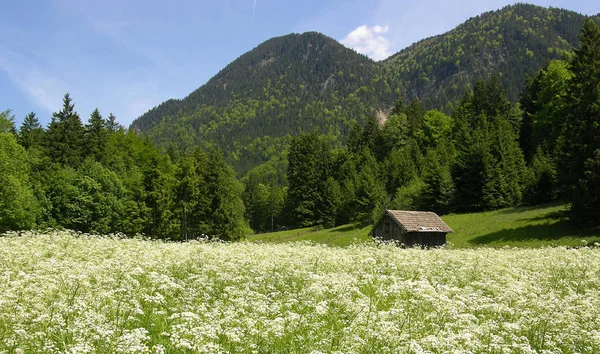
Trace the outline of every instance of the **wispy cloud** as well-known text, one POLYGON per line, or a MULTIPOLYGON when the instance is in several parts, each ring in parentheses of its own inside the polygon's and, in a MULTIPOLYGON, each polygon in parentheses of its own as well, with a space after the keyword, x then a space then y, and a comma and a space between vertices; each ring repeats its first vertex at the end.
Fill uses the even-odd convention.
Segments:
POLYGON ((348 34, 341 42, 343 44, 355 50, 359 53, 364 54, 377 61, 385 59, 391 55, 391 41, 384 36, 389 30, 388 26, 375 25, 371 27, 364 25, 358 27, 348 34))
POLYGON ((71 92, 75 91, 73 87, 43 68, 38 64, 29 60, 17 54, 3 49, 3 53, 0 59, 0 69, 5 73, 15 86, 22 90, 32 102, 48 112, 56 111, 60 107, 62 95, 66 92, 71 92))

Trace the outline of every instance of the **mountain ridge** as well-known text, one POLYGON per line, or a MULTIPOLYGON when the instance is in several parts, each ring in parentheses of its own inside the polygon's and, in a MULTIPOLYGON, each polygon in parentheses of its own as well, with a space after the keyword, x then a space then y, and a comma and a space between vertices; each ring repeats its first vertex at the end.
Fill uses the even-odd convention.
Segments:
POLYGON ((225 151, 228 160, 240 174, 282 152, 290 137, 304 131, 316 131, 331 136, 338 144, 344 142, 353 123, 387 110, 400 98, 406 101, 419 98, 427 109, 438 108, 448 112, 477 78, 498 75, 512 101, 516 100, 527 76, 533 74, 552 59, 559 59, 578 44, 577 36, 586 16, 569 10, 524 4, 515 4, 470 18, 450 31, 418 41, 380 62, 376 62, 325 35, 315 32, 285 35, 267 40, 230 63, 204 84, 184 98, 168 100, 148 111, 133 122, 131 128, 143 133, 159 144, 177 149, 187 149, 197 145, 216 146, 225 151))

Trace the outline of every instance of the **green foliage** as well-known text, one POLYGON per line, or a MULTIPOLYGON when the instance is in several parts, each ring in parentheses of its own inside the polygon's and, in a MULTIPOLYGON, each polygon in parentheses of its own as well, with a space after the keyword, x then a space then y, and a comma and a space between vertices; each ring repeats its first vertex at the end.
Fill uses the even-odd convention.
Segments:
POLYGON ((316 133, 302 135, 292 140, 290 144, 288 158, 288 178, 289 186, 287 203, 289 210, 293 213, 291 216, 297 226, 310 226, 322 223, 324 219, 324 205, 329 202, 324 199, 330 195, 325 192, 330 171, 330 151, 326 141, 316 133))
POLYGON ((568 83, 567 93, 565 133, 561 142, 561 154, 559 166, 562 182, 570 187, 566 195, 571 204, 571 217, 573 221, 593 225, 598 225, 600 218, 600 203, 598 197, 599 176, 598 163, 600 147, 600 126, 597 121, 600 116, 600 64, 600 30, 597 24, 591 20, 587 20, 580 34, 580 48, 576 50, 570 66, 572 76, 568 83))
POLYGON ((519 147, 517 131, 515 124, 515 111, 503 92, 498 87, 496 80, 491 80, 487 85, 481 81, 476 83, 473 94, 467 93, 454 115, 455 122, 454 139, 457 145, 457 157, 453 168, 453 172, 456 188, 456 208, 463 211, 500 208, 515 205, 521 201, 522 195, 521 191, 525 167, 522 151, 519 147))
POLYGON ((102 117, 97 107, 92 113, 85 128, 84 137, 85 152, 87 156, 91 156, 96 160, 100 160, 105 150, 106 146, 107 135, 111 128, 108 126, 106 121, 102 117))
POLYGON ((471 84, 478 78, 488 79, 492 76, 502 73, 501 82, 512 101, 516 100, 528 75, 532 75, 550 60, 559 59, 578 43, 577 33, 582 26, 586 17, 577 13, 558 8, 547 8, 526 4, 515 4, 499 10, 487 12, 469 20, 447 33, 422 40, 392 56, 382 63, 392 82, 403 83, 398 89, 399 93, 409 99, 420 98, 426 108, 443 108, 447 111, 447 104, 455 102, 466 92, 472 89, 471 84))
POLYGON ((520 100, 523 111, 523 124, 521 131, 520 143, 527 160, 530 161, 538 147, 555 154, 557 143, 564 130, 564 120, 566 105, 567 86, 572 75, 566 62, 556 60, 551 62, 532 79, 528 82, 520 100))
POLYGON ((427 186, 420 178, 413 178, 409 183, 398 188, 394 199, 391 204, 391 209, 406 210, 417 210, 421 209, 422 203, 421 199, 427 186))
POLYGON ((531 166, 528 168, 527 177, 524 194, 524 200, 530 204, 540 204, 552 201, 558 198, 558 180, 557 176, 556 165, 552 158, 539 147, 532 160, 531 166))
MULTIPOLYGON (((422 128, 425 110, 437 109, 449 114, 466 91, 472 91, 475 79, 492 80, 491 90, 506 91, 508 99, 515 101, 518 97, 526 77, 534 74, 550 60, 561 59, 578 41, 577 34, 586 16, 561 9, 518 4, 472 18, 448 33, 420 41, 382 62, 375 62, 318 33, 296 34, 270 39, 231 63, 205 84, 182 100, 168 100, 135 120, 131 127, 146 134, 164 149, 186 150, 198 145, 206 148, 213 144, 224 151, 226 159, 240 175, 278 155, 295 135, 314 131, 328 136, 338 148, 348 140, 353 147, 352 127, 356 122, 360 125, 375 119, 376 113, 382 121, 391 109, 391 117, 406 114, 406 136, 414 138, 422 128)), ((511 125, 519 130, 518 115, 512 110, 511 125)), ((373 153, 381 160, 382 151, 392 150, 386 144, 373 153)), ((488 101, 492 105, 509 107, 508 102, 488 101)), ((526 154, 529 161, 534 152, 534 148, 526 154)), ((402 137, 398 139, 390 141, 402 144, 402 137)), ((362 148, 354 146, 353 153, 362 148)))
POLYGON ((453 160, 451 144, 444 143, 429 151, 425 160, 422 179, 423 179, 423 188, 420 192, 419 200, 419 209, 433 211, 439 214, 446 214, 450 212, 453 206, 455 189, 451 173, 451 168, 453 160))
POLYGON ((37 204, 32 190, 30 184, 30 173, 27 153, 23 147, 19 146, 13 134, 4 131, 0 133, 0 231, 29 229, 34 226, 37 209, 37 204))
POLYGON ((0 111, 0 133, 15 133, 14 115, 12 115, 12 110, 8 109, 4 111, 0 111))
POLYGON ((450 138, 450 134, 452 130, 452 118, 437 110, 430 110, 425 113, 422 128, 417 134, 421 143, 420 146, 429 147, 437 146, 440 140, 450 138))
POLYGON ((83 160, 84 138, 84 128, 79 116, 75 110, 70 96, 67 92, 63 99, 63 108, 59 111, 54 113, 50 124, 47 129, 45 136, 44 145, 47 155, 55 162, 73 167, 77 167, 83 160))
POLYGON ((19 144, 27 149, 40 146, 42 142, 44 131, 36 116, 34 112, 31 112, 27 115, 26 115, 21 126, 19 130, 18 139, 19 144))

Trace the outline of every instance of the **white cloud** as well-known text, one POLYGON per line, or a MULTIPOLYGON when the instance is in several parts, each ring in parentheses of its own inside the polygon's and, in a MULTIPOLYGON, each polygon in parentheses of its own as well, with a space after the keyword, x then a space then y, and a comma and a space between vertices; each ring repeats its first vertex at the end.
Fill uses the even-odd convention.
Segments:
POLYGON ((341 42, 343 44, 355 50, 359 53, 364 54, 377 61, 385 59, 391 55, 391 48, 392 42, 384 36, 389 30, 388 26, 377 25, 370 27, 363 25, 358 27, 347 35, 341 42))

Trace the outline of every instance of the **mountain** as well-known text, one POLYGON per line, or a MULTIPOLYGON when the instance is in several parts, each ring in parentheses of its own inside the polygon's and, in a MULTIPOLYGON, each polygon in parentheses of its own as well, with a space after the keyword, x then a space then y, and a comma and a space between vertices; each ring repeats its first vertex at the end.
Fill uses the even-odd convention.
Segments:
POLYGON ((394 101, 394 96, 381 75, 383 71, 374 61, 347 48, 334 40, 319 33, 294 34, 271 39, 235 60, 204 85, 182 100, 169 100, 148 112, 132 123, 132 128, 146 133, 154 140, 164 145, 175 144, 176 148, 183 149, 196 145, 215 144, 225 151, 229 159, 240 172, 266 160, 283 149, 289 135, 295 135, 300 131, 310 131, 315 130, 342 137, 349 130, 351 122, 373 114, 382 100, 388 104, 394 101))
POLYGON ((375 62, 326 36, 315 32, 289 35, 270 39, 232 62, 204 85, 182 100, 169 100, 152 109, 134 121, 130 128, 140 131, 165 148, 187 149, 196 145, 220 147, 238 173, 242 174, 253 167, 281 154, 290 138, 300 132, 316 131, 330 136, 332 141, 344 142, 353 123, 360 122, 373 115, 386 116, 396 100, 420 98, 427 108, 440 108, 450 112, 453 103, 459 100, 477 78, 498 75, 512 100, 516 100, 527 76, 535 73, 550 60, 560 58, 578 44, 578 35, 586 16, 563 9, 517 4, 472 18, 447 33, 422 40, 381 62, 375 62))
POLYGON ((499 75, 510 98, 515 101, 523 86, 526 76, 535 72, 545 65, 551 59, 560 59, 578 43, 578 35, 586 17, 580 14, 563 9, 542 7, 524 4, 516 4, 497 11, 488 12, 468 20, 447 33, 426 39, 412 45, 382 62, 388 74, 388 80, 402 83, 403 89, 401 95, 410 98, 419 97, 426 107, 442 107, 462 96, 466 89, 479 77, 487 78, 495 74, 499 75))

